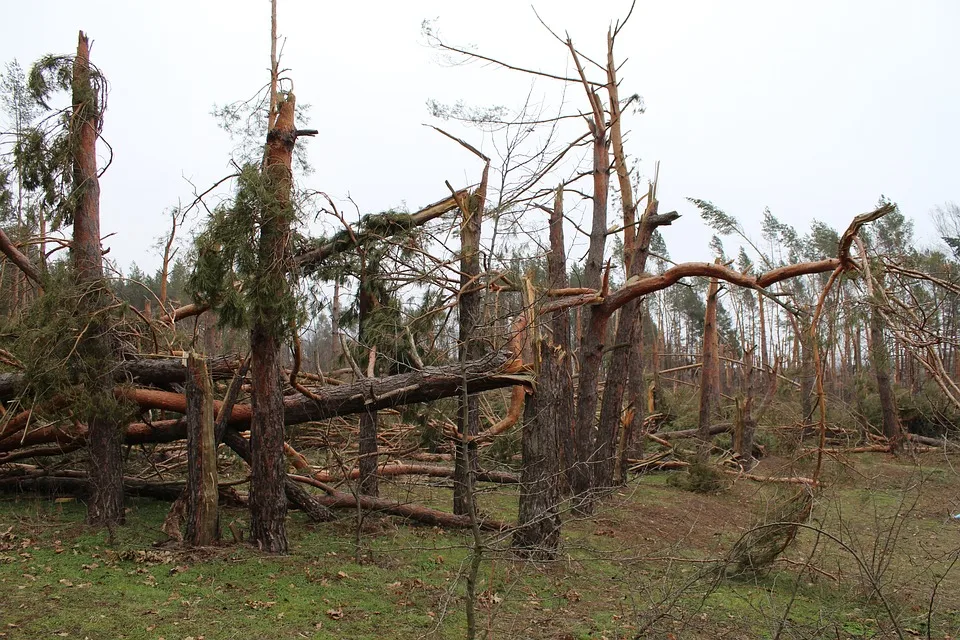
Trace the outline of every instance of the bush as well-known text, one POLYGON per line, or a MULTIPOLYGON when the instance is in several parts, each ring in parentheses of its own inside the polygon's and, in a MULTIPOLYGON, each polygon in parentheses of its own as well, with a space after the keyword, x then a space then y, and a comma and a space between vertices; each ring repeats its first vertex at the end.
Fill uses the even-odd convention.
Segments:
POLYGON ((708 464, 694 463, 688 467, 686 473, 672 475, 666 480, 669 485, 688 491, 704 494, 718 493, 727 489, 730 484, 726 476, 714 466, 708 464))

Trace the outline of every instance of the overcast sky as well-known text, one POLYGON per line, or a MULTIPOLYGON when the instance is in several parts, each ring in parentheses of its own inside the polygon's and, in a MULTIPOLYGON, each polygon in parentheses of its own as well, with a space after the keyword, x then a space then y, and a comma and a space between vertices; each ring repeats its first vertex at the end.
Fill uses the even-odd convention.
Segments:
MULTIPOLYGON (((709 259, 709 236, 686 197, 706 198, 740 219, 757 236, 764 206, 803 232, 814 217, 842 229, 855 214, 871 209, 881 193, 898 202, 928 243, 935 240, 928 213, 936 205, 959 200, 960 98, 960 3, 954 0, 897 2, 887 0, 782 2, 748 1, 641 0, 618 44, 619 59, 630 58, 621 73, 621 95, 641 94, 647 113, 629 119, 629 149, 648 176, 659 159, 661 211, 678 210, 683 216, 665 236, 675 259, 709 259)), ((344 3, 279 0, 279 25, 285 40, 283 66, 290 68, 299 101, 312 104, 311 123, 321 134, 307 143, 315 172, 302 183, 338 198, 351 195, 365 213, 405 204, 412 209, 447 195, 444 179, 458 186, 476 182, 480 168, 475 158, 421 124, 430 121, 426 100, 518 107, 530 89, 530 79, 480 65, 453 67, 441 63, 420 34, 423 19, 435 20, 447 39, 526 67, 567 73, 566 51, 540 26, 528 4, 503 0, 476 2, 425 0, 344 3)), ((113 260, 153 269, 160 261, 153 244, 167 229, 166 208, 191 200, 191 180, 201 191, 228 172, 232 144, 210 115, 212 106, 251 96, 268 80, 270 2, 263 0, 84 1, 32 0, 15 4, 0 25, 0 63, 16 58, 26 67, 43 54, 75 51, 77 30, 85 29, 93 40, 92 60, 108 75, 111 91, 104 135, 114 149, 114 161, 102 182, 102 225, 113 260)), ((553 0, 535 5, 541 16, 558 31, 568 30, 581 50, 602 58, 608 22, 626 14, 628 0, 580 2, 553 0)), ((538 81, 536 95, 559 102, 562 86, 538 81)), ((581 95, 569 91, 568 104, 584 104, 581 95)), ((479 132, 457 130, 479 145, 479 132)))

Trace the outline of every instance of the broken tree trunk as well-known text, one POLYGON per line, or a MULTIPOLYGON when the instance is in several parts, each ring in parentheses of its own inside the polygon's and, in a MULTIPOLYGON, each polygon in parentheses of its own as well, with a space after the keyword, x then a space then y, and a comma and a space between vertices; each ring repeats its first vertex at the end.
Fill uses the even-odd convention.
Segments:
MULTIPOLYGON (((462 217, 460 240, 460 292, 458 304, 459 318, 459 362, 465 363, 483 355, 483 343, 477 334, 482 318, 482 291, 477 281, 480 274, 480 243, 482 223, 486 200, 486 194, 489 160, 484 168, 480 185, 470 197, 459 200, 462 217)), ((462 439, 456 445, 455 472, 453 494, 453 512, 458 515, 467 515, 470 511, 469 480, 468 475, 476 470, 476 444, 469 439, 477 435, 480 430, 479 402, 475 395, 463 394, 458 397, 458 420, 457 427, 462 439)))
MULTIPOLYGON (((368 407, 383 409, 406 404, 432 401, 461 394, 466 377, 467 393, 472 393, 529 383, 528 376, 513 373, 517 360, 506 354, 493 354, 484 359, 461 365, 427 367, 418 371, 344 385, 322 387, 314 390, 311 397, 295 395, 284 398, 283 421, 286 426, 363 412, 368 407)), ((18 419, 19 429, 7 430, 0 442, 0 453, 37 445, 55 443, 66 446, 87 442, 88 430, 84 424, 67 427, 56 424, 31 429, 25 433, 23 428, 27 421, 27 411, 18 419)), ((149 423, 134 423, 125 428, 125 444, 177 441, 186 438, 185 423, 181 420, 167 420, 149 423)), ((157 409, 185 414, 186 402, 182 394, 151 389, 121 387, 114 389, 115 393, 138 404, 142 409, 157 409)), ((236 428, 249 428, 253 407, 247 403, 234 406, 228 422, 236 428)), ((215 407, 219 411, 222 404, 215 400, 215 407)))
POLYGON ((191 354, 188 359, 188 376, 186 382, 187 461, 188 485, 187 514, 187 542, 192 546, 209 546, 219 539, 217 451, 215 435, 213 395, 212 384, 203 359, 191 354))
MULTIPOLYGON (((418 475, 441 478, 452 478, 455 470, 449 467, 420 464, 401 463, 393 464, 378 464, 378 474, 382 477, 393 477, 407 475, 418 475)), ((474 474, 477 481, 501 484, 515 484, 520 481, 516 474, 505 472, 479 470, 474 474)), ((337 472, 322 471, 312 472, 312 478, 324 482, 337 482, 346 479, 357 480, 360 476, 359 468, 355 468, 344 474, 337 472)))
POLYGON ((719 285, 717 278, 711 278, 707 295, 702 354, 700 406, 699 411, 699 436, 701 441, 698 447, 697 458, 699 462, 706 462, 709 456, 712 439, 709 433, 712 419, 718 408, 720 388, 717 319, 717 300, 719 285))
MULTIPOLYGON (((619 315, 614 343, 616 347, 611 354, 606 382, 604 386, 599 425, 596 441, 596 464, 594 468, 593 485, 595 489, 608 489, 614 486, 614 474, 617 458, 617 437, 621 430, 623 407, 623 397, 628 380, 630 365, 628 359, 636 354, 630 347, 636 342, 641 311, 640 299, 632 299, 619 309, 619 315)), ((639 279, 645 269, 651 240, 654 232, 658 227, 670 224, 680 216, 675 212, 659 215, 654 184, 648 190, 648 204, 641 219, 639 233, 633 246, 629 247, 632 254, 627 262, 629 279, 639 279)), ((634 375, 642 378, 642 366, 634 368, 634 375)), ((638 409, 634 406, 634 418, 638 409)))
MULTIPOLYGON (((560 386, 555 391, 558 404, 555 411, 556 427, 561 446, 559 453, 560 488, 563 493, 569 493, 572 470, 578 459, 574 427, 575 399, 573 379, 573 362, 571 345, 570 310, 566 308, 553 312, 551 319, 552 340, 557 352, 555 365, 562 370, 552 382, 560 386)), ((557 187, 554 206, 550 213, 549 230, 550 250, 547 255, 548 271, 551 288, 564 289, 569 285, 566 264, 563 224, 563 185, 557 187)))
MULTIPOLYGON (((116 383, 132 382, 142 386, 152 386, 160 388, 168 388, 172 385, 182 384, 186 375, 186 369, 182 357, 160 356, 146 356, 117 363, 112 372, 112 380, 116 383)), ((240 363, 236 356, 218 356, 207 360, 207 368, 214 380, 230 379, 233 375, 240 363)), ((19 373, 0 373, 0 402, 11 400, 19 393, 26 381, 24 375, 19 373)))
POLYGON ((273 553, 286 553, 288 549, 286 533, 286 502, 284 498, 285 466, 284 450, 284 399, 280 384, 279 351, 285 324, 282 309, 276 299, 290 295, 287 279, 287 256, 293 213, 290 195, 292 183, 292 155, 297 135, 294 121, 295 97, 291 91, 278 103, 276 119, 267 136, 267 147, 263 170, 272 199, 264 208, 258 247, 259 272, 255 288, 270 299, 255 299, 254 320, 250 333, 252 390, 251 453, 251 479, 250 502, 251 521, 250 540, 262 550, 273 553))
POLYGON ((76 346, 76 363, 87 379, 88 409, 82 417, 89 429, 87 442, 90 455, 90 478, 92 493, 88 506, 87 522, 91 525, 111 527, 124 521, 121 432, 112 391, 113 381, 106 372, 111 371, 115 360, 110 337, 110 328, 100 313, 107 304, 100 238, 99 187, 96 152, 96 143, 102 122, 97 88, 103 80, 93 81, 89 57, 89 40, 81 30, 73 66, 72 89, 73 112, 70 121, 70 131, 73 172, 73 240, 71 251, 75 280, 81 296, 77 306, 81 313, 91 318, 90 325, 76 346))
MULTIPOLYGON (((584 499, 592 486, 592 466, 595 461, 594 438, 598 400, 597 392, 609 314, 599 313, 595 306, 585 311, 587 322, 580 339, 575 431, 576 459, 569 470, 570 487, 573 496, 584 499)), ((604 279, 603 272, 603 257, 605 244, 610 161, 608 140, 598 97, 591 93, 595 112, 590 126, 593 137, 593 215, 586 263, 584 267, 583 286, 601 291, 604 279)), ((579 507, 587 507, 587 503, 580 503, 579 507)))

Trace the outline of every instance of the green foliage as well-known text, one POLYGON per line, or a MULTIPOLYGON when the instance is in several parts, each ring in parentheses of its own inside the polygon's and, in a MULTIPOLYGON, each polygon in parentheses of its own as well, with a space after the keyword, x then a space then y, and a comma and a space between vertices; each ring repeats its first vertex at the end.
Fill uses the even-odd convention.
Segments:
POLYGON ((813 493, 807 488, 802 488, 788 498, 775 505, 765 516, 760 523, 740 539, 733 548, 726 560, 724 570, 726 576, 743 578, 766 574, 770 571, 775 561, 794 541, 797 535, 797 524, 803 523, 809 518, 813 503, 813 493))
POLYGON ((712 251, 715 258, 719 258, 722 262, 726 262, 726 258, 722 241, 719 236, 713 235, 708 245, 712 251))
POLYGON ((717 207, 710 201, 692 198, 686 198, 692 203, 700 209, 702 219, 712 228, 723 235, 734 234, 742 235, 742 229, 739 222, 732 216, 724 212, 717 207))
MULTIPOLYGON (((269 91, 266 87, 251 99, 232 102, 221 106, 215 105, 211 113, 220 128, 228 134, 230 139, 235 145, 233 152, 234 161, 240 165, 257 164, 261 161, 264 150, 264 141, 267 135, 267 123, 269 107, 269 91)), ((293 161, 296 172, 303 175, 311 174, 313 170, 308 160, 304 146, 298 144, 294 149, 293 161)), ((296 103, 295 116, 298 128, 304 128, 309 122, 310 105, 306 103, 296 103)))
POLYGON ((188 282, 188 288, 196 300, 206 302, 217 310, 221 325, 236 328, 250 328, 257 322, 268 322, 274 335, 282 336, 299 321, 298 298, 294 295, 295 283, 286 268, 282 277, 276 277, 273 268, 276 260, 285 261, 289 254, 289 245, 284 256, 276 256, 262 247, 264 230, 268 230, 278 223, 287 228, 296 218, 294 209, 289 203, 278 200, 270 179, 262 175, 256 166, 248 164, 242 170, 237 181, 237 190, 233 203, 216 208, 206 227, 195 240, 196 261, 188 282))
POLYGON ((22 402, 27 405, 53 402, 52 406, 68 408, 71 414, 85 419, 90 416, 117 422, 129 417, 132 412, 128 404, 115 398, 112 393, 96 393, 97 389, 113 388, 112 372, 119 346, 114 329, 123 321, 124 305, 107 305, 105 284, 99 283, 90 288, 81 288, 74 284, 72 276, 63 263, 55 263, 45 284, 45 292, 10 330, 13 337, 11 350, 24 365, 25 384, 22 402))
POLYGON ((668 477, 667 484, 688 491, 704 494, 715 494, 725 490, 731 485, 724 474, 713 465, 700 463, 695 463, 690 465, 685 473, 677 473, 668 477))

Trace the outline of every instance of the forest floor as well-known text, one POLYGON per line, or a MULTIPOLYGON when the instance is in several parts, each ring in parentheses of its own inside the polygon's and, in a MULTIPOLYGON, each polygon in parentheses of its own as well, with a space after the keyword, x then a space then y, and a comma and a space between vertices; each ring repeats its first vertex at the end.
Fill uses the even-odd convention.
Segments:
MULTIPOLYGON (((721 566, 739 539, 803 487, 738 480, 720 494, 700 495, 668 485, 667 478, 680 472, 648 473, 607 498, 592 517, 565 520, 562 559, 548 564, 519 560, 508 551, 509 539, 489 538, 478 580, 478 638, 952 638, 960 637, 960 567, 955 567, 960 540, 960 473, 942 453, 895 459, 883 454, 857 454, 826 462, 824 487, 815 498, 812 514, 794 542, 767 573, 725 578, 721 566)), ((83 525, 84 506, 74 500, 0 496, 0 638, 148 639, 153 640, 341 638, 464 638, 464 585, 472 541, 469 533, 408 524, 389 518, 367 518, 361 528, 350 510, 331 523, 311 524, 294 512, 289 529, 291 555, 268 557, 241 543, 190 551, 168 547, 159 529, 169 504, 147 499, 130 500, 126 526, 117 530, 113 541, 83 525)), ((448 483, 408 479, 383 484, 384 494, 449 509, 450 492, 448 483)), ((483 512, 508 521, 516 518, 516 488, 485 485, 480 499, 483 512)), ((767 458, 754 473, 807 476, 812 462, 767 458)), ((246 528, 244 511, 225 509, 221 518, 226 538, 231 538, 227 523, 246 528)))

